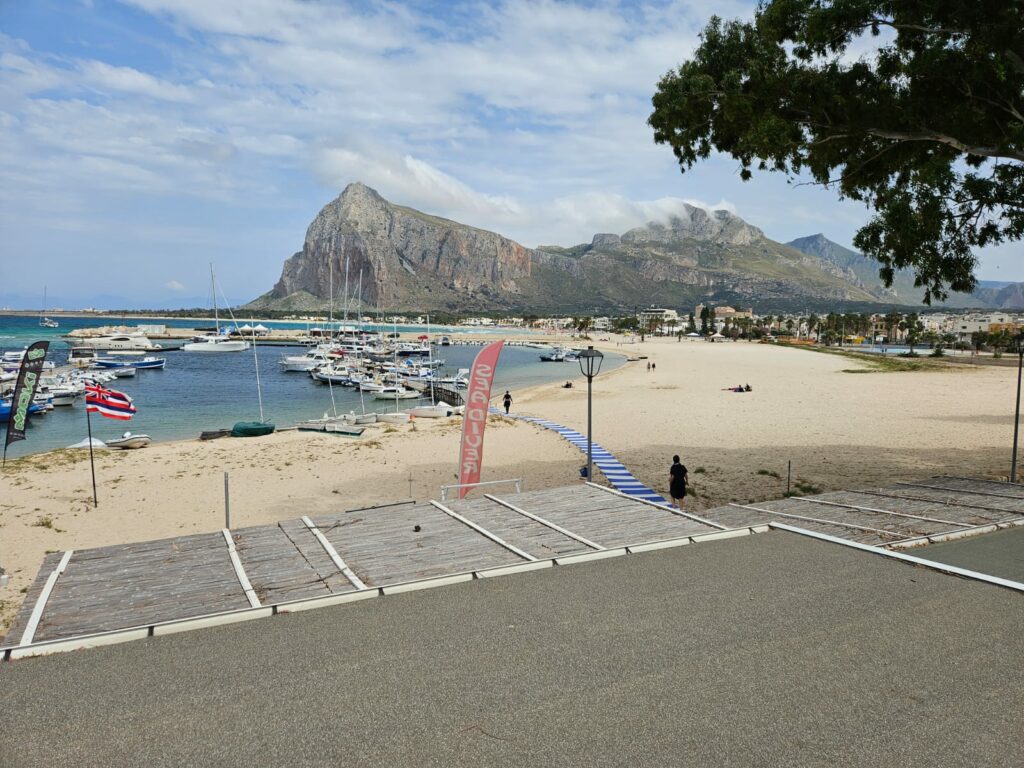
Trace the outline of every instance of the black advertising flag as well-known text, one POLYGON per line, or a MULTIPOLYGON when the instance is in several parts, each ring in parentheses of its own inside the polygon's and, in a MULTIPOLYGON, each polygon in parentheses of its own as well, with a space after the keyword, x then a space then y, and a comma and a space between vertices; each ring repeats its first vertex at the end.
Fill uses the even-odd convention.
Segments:
POLYGON ((38 341, 28 347, 23 358, 14 390, 4 449, 4 460, 9 444, 24 439, 30 416, 29 411, 39 384, 39 380, 49 345, 49 341, 38 341))

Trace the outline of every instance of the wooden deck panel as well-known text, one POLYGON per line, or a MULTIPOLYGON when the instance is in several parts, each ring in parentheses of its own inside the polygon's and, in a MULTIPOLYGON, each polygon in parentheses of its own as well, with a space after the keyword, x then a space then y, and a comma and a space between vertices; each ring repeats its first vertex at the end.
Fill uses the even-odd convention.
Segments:
POLYGON ((980 498, 993 498, 992 494, 996 494, 1001 497, 1009 497, 1013 500, 1018 498, 1024 504, 1024 485, 1004 482, 945 476, 937 476, 919 481, 914 481, 914 486, 896 486, 898 487, 919 489, 919 485, 934 486, 962 491, 980 498))
POLYGON ((46 554, 35 579, 24 596, 23 601, 15 618, 6 635, 0 642, 0 645, 15 645, 19 643, 35 605, 50 574, 59 563, 63 555, 63 550, 46 554))
MULTIPOLYGON (((861 531, 841 526, 786 518, 739 507, 724 506, 701 511, 701 516, 730 528, 747 527, 755 525, 763 525, 773 521, 785 523, 800 528, 870 545, 880 545, 896 540, 895 537, 876 534, 868 531, 861 531)), ((763 504, 753 504, 756 506, 764 508, 763 504)), ((816 515, 806 515, 812 518, 816 515)))
MULTIPOLYGON (((1003 519, 1013 516, 1024 516, 1024 503, 1013 499, 972 494, 962 492, 935 490, 920 487, 900 486, 893 487, 862 489, 867 498, 874 498, 882 502, 889 501, 894 497, 910 500, 926 499, 943 508, 947 506, 976 510, 978 514, 999 516, 1001 511, 1003 519), (875 494, 885 494, 879 497, 875 494)), ((874 505, 885 507, 884 502, 874 505)))
POLYGON ((827 501, 833 501, 825 496, 812 496, 799 499, 771 501, 756 505, 775 511, 832 521, 878 529, 894 534, 893 540, 946 532, 952 529, 950 525, 866 510, 815 503, 818 498, 827 501))
POLYGON ((929 517, 945 521, 954 525, 945 525, 946 530, 951 530, 956 526, 968 527, 986 524, 1013 516, 1012 512, 1006 511, 1000 512, 980 509, 952 504, 942 504, 935 501, 902 498, 896 499, 855 492, 843 492, 832 494, 827 494, 819 498, 841 503, 882 509, 895 513, 929 517))
POLYGON ((53 590, 35 636, 37 641, 97 632, 160 621, 167 621, 216 612, 250 607, 230 561, 223 535, 219 532, 88 550, 77 550, 53 590))
POLYGON ((524 562, 522 558, 429 504, 321 516, 312 519, 341 557, 363 582, 370 586, 378 586, 524 562), (418 533, 413 528, 418 525, 422 528, 418 533))
POLYGON ((558 494, 535 492, 514 495, 510 500, 521 508, 557 524, 605 547, 617 547, 710 532, 716 529, 662 509, 590 487, 585 486, 569 489, 560 489, 558 494))
MULTIPOLYGON (((571 553, 593 551, 590 547, 486 498, 448 502, 444 505, 511 544, 541 560, 571 553)), ((515 505, 518 496, 513 494, 506 500, 515 505)))
POLYGON ((332 593, 321 574, 313 568, 287 534, 278 526, 256 526, 231 531, 240 562, 261 603, 268 604, 303 598, 326 596, 332 593))
POLYGON ((351 591, 355 589, 344 574, 340 572, 327 552, 301 519, 294 519, 279 522, 278 526, 289 539, 303 558, 316 573, 316 577, 324 584, 331 593, 341 593, 351 591))

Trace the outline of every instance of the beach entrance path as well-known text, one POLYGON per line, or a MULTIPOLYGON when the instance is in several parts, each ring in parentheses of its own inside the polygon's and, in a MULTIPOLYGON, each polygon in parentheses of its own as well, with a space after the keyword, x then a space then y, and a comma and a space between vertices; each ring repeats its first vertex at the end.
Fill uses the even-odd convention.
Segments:
MULTIPOLYGON (((593 442, 591 449, 594 464, 602 473, 614 488, 630 496, 657 503, 666 504, 666 499, 639 481, 606 449, 597 442, 593 442)), ((588 450, 588 437, 577 431, 543 418, 509 413, 507 417, 529 422, 556 432, 582 452, 586 457, 588 450)), ((492 413, 503 415, 499 409, 491 408, 492 413)))

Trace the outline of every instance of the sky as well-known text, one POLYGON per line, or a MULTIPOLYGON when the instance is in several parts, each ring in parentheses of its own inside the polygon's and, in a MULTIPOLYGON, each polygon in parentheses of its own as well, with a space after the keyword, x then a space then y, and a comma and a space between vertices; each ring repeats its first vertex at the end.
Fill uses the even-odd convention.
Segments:
MULTIPOLYGON (((734 159, 716 156, 682 175, 669 147, 655 144, 646 122, 658 79, 686 59, 710 16, 751 17, 755 3, 730 0, 571 3, 536 0, 497 2, 363 2, 290 0, 0 0, 0 305, 39 307, 45 285, 50 306, 192 306, 208 304, 210 261, 230 302, 246 302, 272 288, 285 258, 301 248, 306 228, 321 208, 353 181, 363 181, 390 200, 506 235, 528 246, 588 242, 595 232, 621 232, 670 213, 684 202, 733 211, 779 242, 819 232, 846 246, 871 213, 862 204, 837 200, 835 193, 766 173, 744 184, 734 159)), ((983 253, 980 278, 1024 281, 1021 246, 1017 244, 983 253)))

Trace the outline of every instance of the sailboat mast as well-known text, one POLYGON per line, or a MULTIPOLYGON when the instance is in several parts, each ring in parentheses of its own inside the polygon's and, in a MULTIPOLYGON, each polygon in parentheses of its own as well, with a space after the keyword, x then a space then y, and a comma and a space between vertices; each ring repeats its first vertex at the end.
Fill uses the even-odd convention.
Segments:
POLYGON ((329 320, 330 336, 333 341, 334 337, 333 318, 333 256, 329 261, 329 320))
POLYGON ((213 264, 210 261, 211 281, 211 287, 213 307, 215 316, 215 333, 219 338, 219 319, 216 295, 216 288, 213 264))

